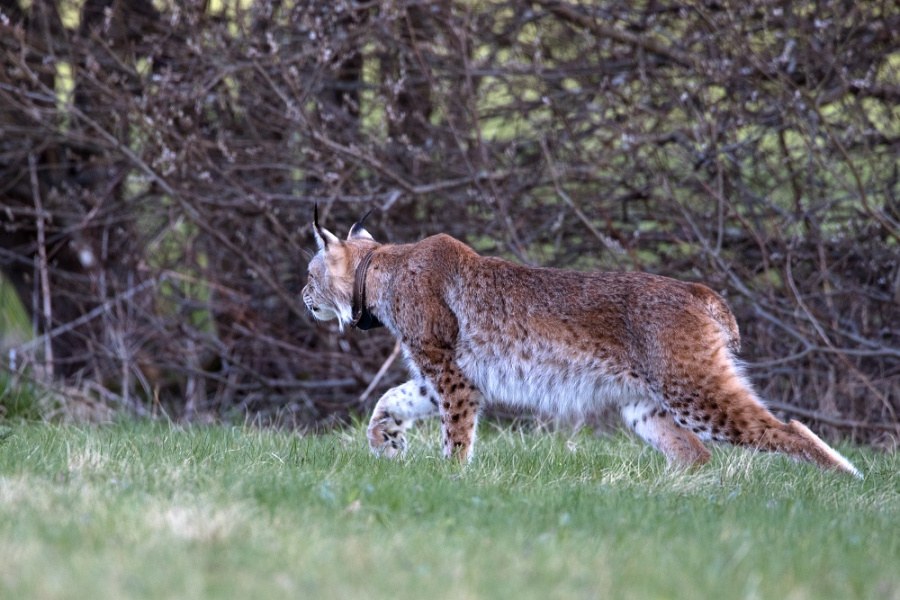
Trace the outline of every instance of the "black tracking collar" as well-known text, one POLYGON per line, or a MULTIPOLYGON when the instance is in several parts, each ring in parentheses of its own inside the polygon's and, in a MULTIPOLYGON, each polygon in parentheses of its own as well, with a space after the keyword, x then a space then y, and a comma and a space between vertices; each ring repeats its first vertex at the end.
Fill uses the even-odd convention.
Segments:
POLYGON ((367 330, 382 327, 383 323, 369 310, 366 300, 366 277, 368 269, 374 254, 374 250, 367 253, 356 268, 353 294, 351 327, 355 327, 361 330, 367 330))

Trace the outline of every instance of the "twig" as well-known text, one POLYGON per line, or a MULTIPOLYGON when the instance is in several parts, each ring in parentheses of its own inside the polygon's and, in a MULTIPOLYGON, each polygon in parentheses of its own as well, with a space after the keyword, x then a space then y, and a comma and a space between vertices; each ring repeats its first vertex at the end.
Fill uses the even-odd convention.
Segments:
MULTIPOLYGON (((42 300, 42 308, 44 320, 44 331, 50 331, 52 326, 52 308, 50 292, 49 270, 46 246, 45 223, 45 216, 39 186, 39 181, 37 175, 36 160, 33 152, 29 152, 28 159, 32 192, 36 213, 37 236, 39 265, 38 266, 40 280, 42 300)), ((45 366, 48 378, 52 379, 54 374, 54 361, 52 343, 52 335, 44 335, 45 366)))
MULTIPOLYGON (((279 285, 265 267, 253 260, 225 234, 209 223, 194 206, 179 193, 144 160, 96 121, 72 103, 67 102, 63 105, 70 113, 82 120, 110 145, 125 156, 133 166, 143 173, 179 204, 182 209, 190 218, 192 222, 238 256, 245 259, 250 267, 285 303, 297 316, 305 317, 307 311, 279 285)), ((47 93, 52 92, 23 61, 17 61, 18 66, 23 69, 32 82, 47 93)))
POLYGON ((400 352, 402 346, 400 340, 397 340, 393 350, 374 377, 364 392, 359 397, 360 402, 365 402, 374 389, 381 380, 388 369, 396 359, 400 352))
POLYGON ((769 408, 779 410, 799 416, 816 420, 823 423, 836 427, 862 429, 871 429, 896 432, 900 433, 900 424, 896 423, 876 423, 831 417, 817 411, 806 409, 784 403, 767 401, 766 404, 769 408))
POLYGON ((129 298, 149 287, 153 286, 166 280, 167 276, 164 274, 158 278, 149 280, 118 295, 78 318, 53 329, 30 341, 22 344, 16 349, 20 352, 26 352, 34 348, 41 343, 46 343, 51 337, 60 335, 69 331, 99 316, 107 310, 113 305, 129 298))
POLYGON ((541 146, 553 183, 556 193, 573 211, 595 238, 596 237, 607 250, 617 267, 621 269, 623 265, 618 256, 624 249, 599 231, 576 204, 572 198, 563 190, 547 147, 546 140, 541 138, 541 146))
POLYGON ((611 39, 623 44, 637 47, 654 54, 665 57, 682 66, 695 69, 699 72, 703 72, 703 61, 691 53, 683 52, 674 47, 668 46, 647 36, 641 36, 603 24, 599 20, 580 11, 578 5, 572 5, 555 0, 538 0, 538 3, 561 19, 578 25, 589 30, 596 36, 611 39))
POLYGON ((795 297, 796 301, 819 336, 828 348, 832 349, 849 370, 860 378, 862 382, 881 402, 890 415, 893 421, 897 422, 897 415, 889 401, 871 382, 867 376, 863 373, 848 359, 846 355, 835 347, 819 322, 814 316, 803 300, 794 280, 791 266, 792 258, 789 252, 785 262, 786 272, 786 280, 795 297))

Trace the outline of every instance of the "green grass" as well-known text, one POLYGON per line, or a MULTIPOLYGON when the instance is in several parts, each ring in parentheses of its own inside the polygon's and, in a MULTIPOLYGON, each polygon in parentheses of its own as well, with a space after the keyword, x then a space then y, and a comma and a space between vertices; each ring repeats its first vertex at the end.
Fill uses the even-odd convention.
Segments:
MULTIPOLYGON (((0 347, 12 342, 21 341, 30 338, 30 324, 28 314, 22 306, 12 285, 3 278, 0 273, 0 347)), ((2 360, 6 360, 7 356, 1 356, 2 360)))
POLYGON ((362 429, 318 437, 243 428, 209 427, 182 428, 132 422, 100 427, 47 425, 7 421, 0 435, 0 598, 602 598, 817 598, 900 598, 900 457, 851 448, 848 455, 867 473, 863 481, 832 475, 776 457, 728 449, 716 450, 711 464, 695 473, 668 473, 661 457, 631 438, 514 433, 483 426, 476 459, 466 470, 439 457, 437 431, 427 426, 413 437, 410 458, 399 463, 369 456, 362 429))
POLYGON ((0 418, 16 420, 40 420, 42 416, 50 411, 52 399, 48 394, 42 392, 39 387, 14 376, 3 370, 0 370, 0 418))

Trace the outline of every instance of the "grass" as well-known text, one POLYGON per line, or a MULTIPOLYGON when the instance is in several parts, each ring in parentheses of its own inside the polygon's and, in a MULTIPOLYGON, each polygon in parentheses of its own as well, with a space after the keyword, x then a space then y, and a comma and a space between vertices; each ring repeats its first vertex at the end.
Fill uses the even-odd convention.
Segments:
POLYGON ((27 382, 21 381, 7 372, 0 369, 0 418, 19 420, 38 420, 47 409, 47 401, 46 394, 42 394, 38 388, 27 382))
POLYGON ((179 428, 159 424, 127 422, 101 427, 9 423, 0 430, 0 597, 43 598, 510 598, 768 598, 899 598, 900 582, 900 456, 849 448, 849 455, 867 474, 863 482, 828 474, 776 457, 728 449, 715 450, 712 464, 694 473, 668 473, 660 456, 629 437, 518 433, 483 426, 477 458, 466 470, 438 457, 438 432, 430 426, 415 434, 409 459, 398 463, 369 456, 361 426, 345 433, 315 437, 246 428, 209 427, 179 428))
MULTIPOLYGON (((30 323, 28 315, 18 298, 12 285, 3 278, 0 273, 0 347, 23 341, 30 338, 30 323)), ((0 360, 7 361, 7 356, 3 355, 0 360)))

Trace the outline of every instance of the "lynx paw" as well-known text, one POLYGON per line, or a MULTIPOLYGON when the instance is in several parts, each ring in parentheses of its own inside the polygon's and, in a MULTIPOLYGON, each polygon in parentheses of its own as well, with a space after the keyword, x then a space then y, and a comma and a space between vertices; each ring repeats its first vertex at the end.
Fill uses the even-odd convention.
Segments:
POLYGON ((367 435, 371 451, 375 454, 389 458, 404 458, 407 448, 407 440, 405 434, 406 427, 403 421, 388 416, 374 415, 367 430, 367 435))

